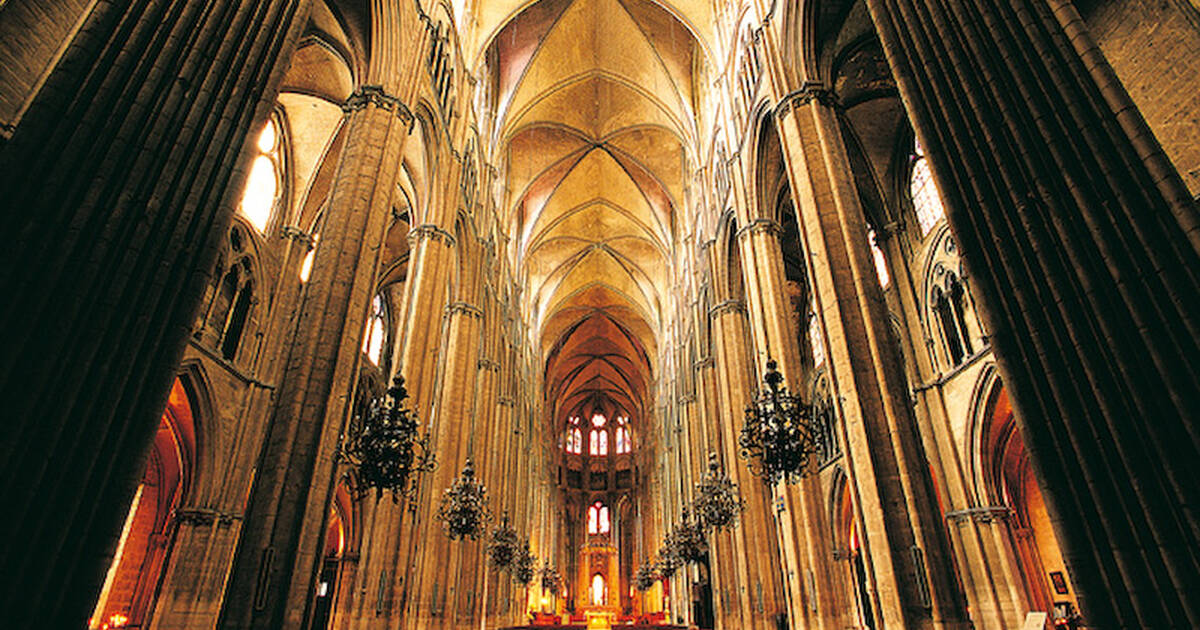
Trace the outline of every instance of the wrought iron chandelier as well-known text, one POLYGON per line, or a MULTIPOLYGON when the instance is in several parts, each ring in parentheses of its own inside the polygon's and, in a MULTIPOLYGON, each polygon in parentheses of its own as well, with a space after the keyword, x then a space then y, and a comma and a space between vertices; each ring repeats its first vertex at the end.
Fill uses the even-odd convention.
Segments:
POLYGON ((754 404, 746 409, 745 422, 738 439, 741 456, 747 459, 750 470, 771 485, 783 480, 790 482, 808 475, 812 470, 811 461, 818 450, 818 434, 814 429, 812 407, 796 395, 788 393, 786 386, 782 386, 783 376, 778 372, 775 360, 769 360, 764 378, 767 388, 760 392, 754 404))
POLYGON ((658 556, 652 567, 653 572, 663 579, 668 579, 672 577, 683 564, 682 560, 677 553, 671 546, 665 544, 659 552, 658 556))
POLYGON ((708 548, 705 533, 698 519, 693 518, 688 507, 682 509, 681 522, 668 535, 664 547, 672 549, 674 553, 683 563, 698 563, 707 555, 708 548))
POLYGON ((557 593, 560 589, 562 584, 562 578, 557 569, 551 566, 549 560, 546 560, 539 572, 542 588, 553 593, 557 593))
POLYGON ((398 373, 385 396, 372 401, 365 418, 357 417, 343 443, 339 454, 357 468, 358 494, 363 497, 374 487, 377 502, 385 490, 391 491, 394 502, 398 502, 401 495, 410 498, 415 494, 416 484, 410 484, 414 473, 428 472, 436 469, 436 457, 429 447, 429 435, 419 436, 416 414, 402 404, 408 396, 403 379, 398 373))
POLYGON ((635 589, 642 592, 650 589, 660 577, 656 571, 656 565, 643 563, 636 572, 633 580, 635 589))
POLYGON ((532 554, 529 545, 529 541, 525 540, 518 548, 511 565, 511 574, 515 582, 521 585, 528 585, 533 579, 535 570, 534 569, 537 560, 536 556, 532 554))
POLYGON ((736 484, 721 470, 716 453, 710 453, 708 459, 708 471, 704 478, 696 485, 696 498, 693 503, 693 510, 701 528, 705 531, 725 529, 734 526, 740 513, 745 510, 745 504, 741 497, 736 484))
POLYGON ((487 489, 476 478, 472 458, 467 458, 461 473, 445 491, 435 517, 441 521, 448 536, 453 540, 464 538, 477 539, 485 531, 486 525, 492 518, 487 499, 487 489))
POLYGON ((494 567, 501 570, 508 569, 512 564, 517 553, 520 540, 517 533, 510 523, 509 515, 506 511, 502 517, 500 524, 492 530, 486 547, 489 563, 494 567))

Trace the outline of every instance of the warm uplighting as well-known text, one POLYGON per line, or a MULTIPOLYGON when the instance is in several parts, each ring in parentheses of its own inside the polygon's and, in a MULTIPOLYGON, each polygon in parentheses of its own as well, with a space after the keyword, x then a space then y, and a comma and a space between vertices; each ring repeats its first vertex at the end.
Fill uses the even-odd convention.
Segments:
POLYGON ((256 143, 259 154, 253 161, 240 206, 241 211, 257 230, 265 232, 275 204, 279 188, 278 157, 278 133, 274 121, 269 120, 260 134, 256 143))
POLYGON ((598 573, 593 576, 591 588, 591 603, 595 606, 602 606, 605 602, 605 582, 604 577, 598 573))

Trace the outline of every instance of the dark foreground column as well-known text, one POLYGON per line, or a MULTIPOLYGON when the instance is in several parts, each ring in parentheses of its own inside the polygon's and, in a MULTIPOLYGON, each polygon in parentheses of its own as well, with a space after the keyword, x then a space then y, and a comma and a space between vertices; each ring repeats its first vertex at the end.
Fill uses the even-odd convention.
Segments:
POLYGON ((889 60, 935 168, 954 231, 991 330, 1006 387, 1010 390, 1089 628, 1200 628, 1200 483, 1200 353, 1197 342, 1200 325, 1200 231, 1194 203, 1067 0, 867 0, 889 60))
POLYGON ((4 507, 0 604, 10 628, 84 628, 111 557, 202 291, 243 183, 251 129, 265 117, 308 11, 309 0, 101 1, 96 6, 0 152, 0 291, 0 417, 4 417, 0 451, 0 502, 4 507))

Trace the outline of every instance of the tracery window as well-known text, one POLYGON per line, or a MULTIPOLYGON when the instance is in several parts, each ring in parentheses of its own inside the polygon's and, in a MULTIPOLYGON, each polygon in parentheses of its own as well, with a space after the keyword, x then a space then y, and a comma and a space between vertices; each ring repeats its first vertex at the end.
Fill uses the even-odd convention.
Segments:
POLYGON ((569 453, 578 454, 582 454, 582 432, 580 428, 576 427, 571 427, 566 430, 564 442, 565 442, 565 450, 569 453))
POLYGON ((280 138, 275 120, 268 120, 258 137, 256 144, 258 154, 252 162, 240 205, 241 212, 260 233, 266 232, 275 206, 279 197, 280 187, 280 138))
POLYGON ((376 295, 372 302, 371 313, 367 322, 367 328, 363 342, 362 351, 367 354, 369 360, 376 366, 380 364, 386 328, 384 308, 381 296, 376 295))
POLYGON ((231 361, 235 359, 255 302, 251 255, 246 249, 246 240, 241 228, 236 226, 230 230, 228 250, 223 253, 217 265, 214 281, 206 295, 206 309, 201 316, 205 326, 196 333, 197 338, 203 340, 210 347, 218 350, 223 358, 231 361), (224 261, 228 259, 233 261, 227 268, 224 261))
POLYGON ((592 416, 591 421, 593 428, 590 432, 589 439, 589 454, 593 456, 604 456, 608 454, 608 432, 605 426, 607 422, 607 418, 601 414, 597 413, 592 416))
POLYGON ((966 292, 962 282, 954 272, 946 271, 945 287, 935 285, 931 292, 931 302, 945 341, 947 353, 952 365, 959 365, 974 352, 969 331, 966 324, 965 314, 966 304, 966 292))
POLYGON ((622 454, 631 452, 631 444, 630 433, 627 425, 628 419, 622 416, 617 418, 618 426, 615 431, 615 450, 616 454, 622 454))
POLYGON ((944 216, 944 207, 934 181, 931 169, 919 141, 915 141, 912 158, 913 164, 910 179, 910 193, 920 228, 921 237, 925 237, 944 216))
POLYGON ((601 502, 598 501, 588 508, 588 533, 592 535, 607 534, 611 531, 611 525, 609 508, 601 502))
POLYGON ((817 464, 822 468, 837 459, 842 453, 840 441, 837 436, 836 427, 837 417, 827 380, 823 377, 814 389, 814 423, 818 440, 817 464))
POLYGON ((813 360, 813 367, 819 366, 825 361, 825 353, 824 342, 819 320, 816 313, 812 312, 809 316, 809 322, 808 331, 813 360))

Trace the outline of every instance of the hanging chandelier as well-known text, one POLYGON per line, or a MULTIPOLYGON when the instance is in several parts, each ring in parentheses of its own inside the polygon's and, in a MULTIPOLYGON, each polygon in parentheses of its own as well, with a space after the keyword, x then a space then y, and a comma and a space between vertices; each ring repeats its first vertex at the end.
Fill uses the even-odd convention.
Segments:
POLYGON ((635 574, 633 582, 636 590, 643 592, 652 588, 655 583, 659 578, 654 564, 650 564, 643 563, 639 567, 635 574))
POLYGON ((551 566, 549 560, 545 560, 543 567, 539 571, 542 588, 552 593, 556 593, 560 590, 562 583, 562 578, 557 569, 551 566))
POLYGON ((435 470, 436 457, 429 447, 429 435, 419 436, 416 414, 402 404, 408 396, 403 379, 398 373, 385 396, 372 401, 365 418, 357 418, 343 442, 340 455, 357 469, 358 493, 360 498, 375 489, 377 502, 385 490, 390 491, 394 502, 398 502, 401 495, 412 498, 416 490, 413 474, 435 470))
POLYGON ((668 579, 672 577, 682 565, 682 560, 674 549, 665 544, 660 550, 658 556, 652 567, 653 572, 663 579, 668 579))
POLYGON ((534 569, 537 559, 531 552, 528 540, 525 540, 518 548, 510 568, 512 577, 516 583, 527 586, 533 579, 535 571, 534 569))
POLYGON ((684 507, 682 511, 681 522, 669 533, 664 547, 672 549, 675 555, 684 563, 698 563, 707 555, 708 547, 705 534, 698 518, 693 518, 688 507, 684 507))
POLYGON ((708 471, 704 478, 696 485, 696 498, 693 503, 693 511, 703 531, 726 529, 735 525, 739 514, 745 510, 745 504, 740 496, 737 485, 721 470, 716 453, 711 451, 708 458, 708 471))
POLYGON ((803 401, 799 396, 788 393, 786 386, 781 386, 783 379, 774 360, 768 360, 764 380, 768 387, 760 392, 754 404, 745 410, 745 422, 738 440, 742 457, 746 458, 752 473, 763 478, 770 486, 782 480, 792 482, 811 473, 811 461, 818 450, 818 433, 814 431, 812 407, 803 401))
POLYGON ((468 457, 459 477, 446 489, 435 517, 441 521, 447 534, 452 541, 464 538, 477 539, 485 530, 486 524, 492 519, 487 499, 487 489, 476 478, 472 459, 468 457))
POLYGON ((492 530, 486 548, 489 563, 494 567, 501 570, 507 569, 511 566, 518 551, 519 537, 517 533, 510 523, 507 511, 503 514, 500 524, 492 530))

